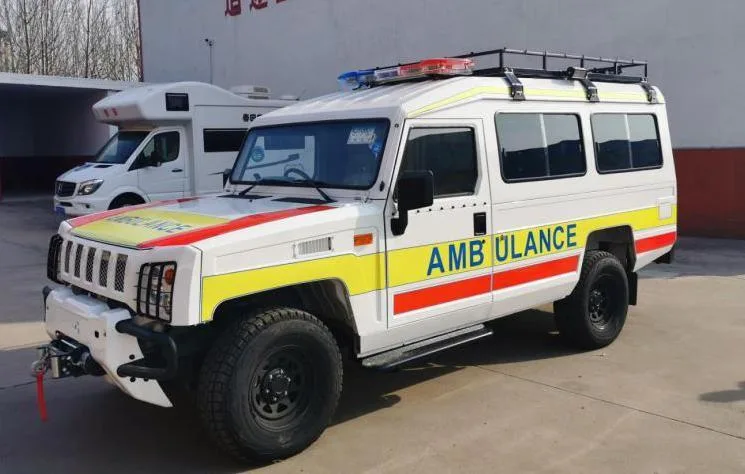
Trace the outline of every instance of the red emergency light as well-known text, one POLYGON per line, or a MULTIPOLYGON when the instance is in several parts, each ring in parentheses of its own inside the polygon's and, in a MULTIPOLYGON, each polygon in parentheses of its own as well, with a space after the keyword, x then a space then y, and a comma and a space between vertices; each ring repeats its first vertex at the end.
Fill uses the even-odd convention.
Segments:
POLYGON ((432 75, 458 75, 471 74, 473 71, 474 61, 470 59, 450 58, 433 58, 421 61, 417 63, 401 66, 399 68, 399 72, 398 76, 402 78, 409 78, 432 75))

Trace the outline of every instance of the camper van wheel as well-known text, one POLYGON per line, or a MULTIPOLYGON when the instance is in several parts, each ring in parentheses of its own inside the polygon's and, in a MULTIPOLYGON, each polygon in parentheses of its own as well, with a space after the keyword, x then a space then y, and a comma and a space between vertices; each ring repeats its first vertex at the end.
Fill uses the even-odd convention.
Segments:
POLYGON ((607 346, 615 340, 623 328, 628 311, 629 287, 626 272, 619 260, 611 253, 600 251, 588 251, 583 262, 579 281, 573 292, 563 300, 557 301, 554 305, 555 320, 561 336, 571 344, 581 349, 591 350, 607 346))
POLYGON ((234 321, 215 342, 202 366, 197 397, 200 414, 213 441, 228 454, 245 461, 271 461, 288 457, 304 449, 317 439, 325 429, 333 416, 342 388, 342 366, 340 350, 329 329, 319 320, 307 312, 290 308, 275 308, 251 313, 234 321))
POLYGON ((109 207, 110 210, 115 209, 142 204, 145 202, 141 197, 133 194, 125 194, 117 197, 113 200, 109 207))

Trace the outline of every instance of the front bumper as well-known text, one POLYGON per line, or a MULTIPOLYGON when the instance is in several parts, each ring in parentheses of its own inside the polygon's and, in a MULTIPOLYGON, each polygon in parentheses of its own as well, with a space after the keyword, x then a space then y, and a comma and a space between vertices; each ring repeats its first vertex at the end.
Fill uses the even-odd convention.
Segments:
POLYGON ((54 197, 54 207, 55 211, 60 213, 64 212, 64 216, 81 216, 108 210, 109 203, 108 198, 98 198, 91 196, 83 197, 75 195, 71 197, 61 198, 57 196, 54 197))
POLYGON ((54 341, 65 339, 83 346, 88 349, 92 357, 121 390, 136 399, 164 407, 172 407, 171 402, 156 379, 164 380, 172 376, 176 371, 176 348, 172 340, 166 335, 135 325, 128 310, 123 308, 111 309, 106 303, 85 295, 75 295, 70 288, 57 288, 50 291, 45 290, 45 330, 54 341), (165 352, 166 366, 151 368, 142 363, 145 358, 137 338, 168 346, 165 352))

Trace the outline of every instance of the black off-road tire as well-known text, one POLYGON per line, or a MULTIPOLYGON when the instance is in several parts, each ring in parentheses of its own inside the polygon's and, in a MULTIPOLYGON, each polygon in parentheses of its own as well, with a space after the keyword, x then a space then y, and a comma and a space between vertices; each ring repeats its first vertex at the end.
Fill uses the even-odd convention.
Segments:
POLYGON ((629 302, 629 286, 626 271, 621 263, 613 254, 603 251, 588 251, 584 259, 578 284, 570 295, 564 299, 554 303, 554 310, 556 325, 562 337, 573 346, 583 350, 592 350, 604 347, 612 343, 619 335, 626 321, 629 302))
POLYGON ((229 325, 210 350, 201 369, 197 398, 201 417, 213 441, 223 450, 241 461, 273 461, 291 456, 305 449, 319 437, 328 425, 335 411, 342 388, 342 359, 337 343, 328 328, 319 320, 307 312, 290 308, 272 308, 253 312, 229 325), (280 397, 280 402, 271 402, 280 397))

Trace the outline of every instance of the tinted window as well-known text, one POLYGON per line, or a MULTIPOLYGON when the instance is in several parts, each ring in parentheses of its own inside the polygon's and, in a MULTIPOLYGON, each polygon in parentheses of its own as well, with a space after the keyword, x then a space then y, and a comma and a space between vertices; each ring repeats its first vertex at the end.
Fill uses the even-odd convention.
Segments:
POLYGON ((180 133, 175 131, 173 132, 167 132, 156 135, 146 144, 139 156, 137 162, 142 164, 145 163, 153 163, 157 162, 164 163, 176 160, 179 156, 180 144, 180 133))
POLYGON ((215 152, 237 152, 240 148, 246 133, 247 129, 204 129, 203 134, 204 152, 208 153, 215 152))
POLYGON ((435 197, 474 194, 478 173, 474 130, 467 128, 419 128, 410 130, 400 171, 431 171, 434 177, 435 197))
POLYGON ((582 142, 579 117, 575 115, 563 114, 498 114, 496 119, 497 131, 500 147, 500 164, 505 181, 522 181, 573 176, 584 174, 586 170, 586 162, 582 142))
POLYGON ((658 167, 662 166, 662 155, 656 121, 654 115, 597 114, 592 116, 592 126, 595 144, 597 167, 600 172, 611 172, 658 167))
POLYGON ((641 168, 660 167, 662 164, 662 157, 661 148, 658 136, 658 131, 655 118, 651 115, 628 115, 628 123, 630 136, 632 160, 632 165, 634 169, 641 168))

